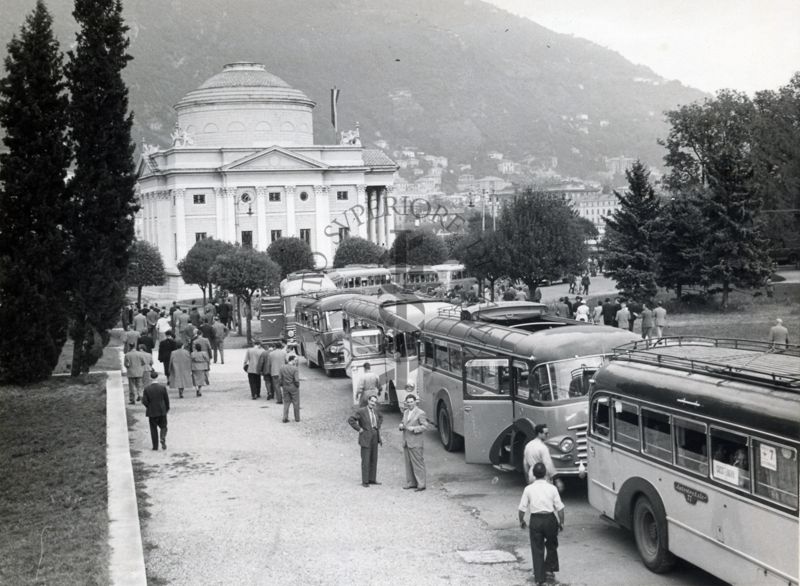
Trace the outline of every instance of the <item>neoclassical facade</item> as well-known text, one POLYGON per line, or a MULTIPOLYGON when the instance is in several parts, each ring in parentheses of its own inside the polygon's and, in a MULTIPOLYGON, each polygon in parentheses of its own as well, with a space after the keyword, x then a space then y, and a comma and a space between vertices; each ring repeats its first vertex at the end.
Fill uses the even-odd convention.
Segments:
POLYGON ((380 150, 362 149, 357 131, 343 134, 342 144, 315 145, 313 135, 313 101, 256 63, 232 63, 176 103, 177 120, 170 147, 163 149, 144 144, 138 167, 137 194, 141 208, 136 217, 136 236, 159 247, 170 280, 162 295, 173 297, 187 291, 178 274, 177 264, 199 238, 212 237, 265 251, 271 242, 282 236, 300 237, 309 243, 320 266, 331 265, 336 246, 344 235, 356 235, 388 247, 394 240, 393 177, 398 166, 380 150))

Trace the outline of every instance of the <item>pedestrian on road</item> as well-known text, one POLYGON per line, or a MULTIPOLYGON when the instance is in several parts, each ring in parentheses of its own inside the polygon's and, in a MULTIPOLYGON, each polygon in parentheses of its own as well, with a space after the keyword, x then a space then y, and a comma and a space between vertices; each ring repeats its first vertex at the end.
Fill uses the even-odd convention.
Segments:
POLYGON ((592 311, 592 323, 596 325, 601 325, 603 322, 603 305, 598 299, 592 311))
POLYGON ((377 397, 381 391, 381 387, 378 375, 371 371, 371 366, 369 362, 365 362, 363 366, 363 372, 359 381, 356 394, 355 401, 361 408, 367 405, 369 398, 373 396, 377 397))
POLYGON ((157 322, 160 316, 156 304, 149 309, 146 316, 148 331, 155 341, 157 338, 157 322))
POLYGON ((414 385, 407 385, 405 390, 410 391, 406 396, 405 403, 406 408, 398 430, 403 431, 403 447, 406 475, 406 483, 403 489, 413 489, 423 492, 426 488, 426 471, 423 452, 424 446, 424 433, 428 428, 428 422, 425 412, 417 406, 418 400, 417 396, 413 393, 414 385))
POLYGON ((144 386, 143 382, 145 377, 151 369, 152 361, 152 356, 144 350, 144 346, 140 346, 139 348, 131 350, 124 355, 124 365, 126 369, 126 374, 128 379, 129 401, 132 405, 141 400, 141 394, 144 386))
POLYGON ((141 333, 138 341, 137 346, 140 347, 144 346, 147 353, 152 354, 155 343, 154 339, 148 330, 145 332, 141 333))
POLYGON ((546 471, 543 463, 537 463, 533 468, 534 482, 525 488, 518 509, 518 515, 521 529, 526 529, 525 515, 529 515, 529 530, 534 576, 537 586, 542 586, 555 579, 555 572, 559 572, 558 545, 558 533, 563 529, 564 521, 564 507, 557 489, 545 480, 546 471))
POLYGON ((165 375, 169 378, 169 367, 172 353, 180 347, 175 338, 174 334, 171 330, 167 331, 165 340, 159 344, 158 355, 158 359, 162 364, 165 375))
POLYGON ((615 319, 617 326, 622 329, 629 329, 629 325, 631 317, 630 312, 627 307, 627 302, 621 302, 621 307, 616 313, 615 319))
POLYGON ((362 486, 368 487, 372 484, 379 485, 377 479, 378 446, 382 444, 380 430, 383 419, 382 415, 377 409, 377 396, 370 396, 367 406, 359 408, 348 419, 349 426, 359 432, 358 441, 361 451, 361 462, 362 486))
POLYGON ((171 388, 177 388, 179 392, 179 398, 183 398, 183 393, 185 388, 189 388, 193 386, 192 369, 192 361, 188 346, 179 346, 176 350, 172 352, 170 359, 169 368, 170 373, 169 378, 169 384, 171 388))
POLYGON ((590 284, 591 282, 588 273, 584 273, 581 280, 581 291, 582 295, 587 295, 588 297, 590 284))
POLYGON ((542 463, 545 467, 547 480, 556 483, 559 491, 563 490, 563 482, 556 478, 557 473, 550 454, 550 451, 545 442, 549 434, 549 430, 547 424, 537 424, 534 429, 535 438, 527 443, 524 452, 524 464, 527 482, 530 483, 534 481, 532 473, 533 466, 537 463, 542 463))
POLYGON ((203 350, 201 344, 195 343, 194 350, 191 354, 191 361, 192 377, 197 397, 202 396, 202 386, 209 386, 209 379, 208 375, 210 368, 210 360, 207 352, 203 350))
POLYGON ((159 344, 165 340, 167 332, 171 330, 172 328, 170 319, 167 317, 166 313, 162 311, 156 323, 157 343, 159 344))
POLYGON ((641 313, 642 309, 642 305, 635 300, 631 300, 628 305, 630 316, 628 326, 628 330, 632 332, 634 331, 635 322, 639 317, 641 313))
POLYGON ((611 326, 615 326, 615 318, 617 309, 615 307, 614 303, 611 302, 610 298, 607 297, 604 301, 602 305, 602 313, 603 321, 604 325, 611 326))
POLYGON ((581 300, 575 311, 575 318, 577 321, 586 322, 588 323, 590 319, 590 310, 585 300, 581 300))
POLYGON ((150 374, 152 382, 144 389, 142 400, 142 405, 146 407, 146 415, 149 421, 150 432, 153 450, 158 450, 159 432, 160 429, 160 442, 162 449, 166 450, 167 422, 167 414, 170 408, 169 396, 165 385, 157 382, 158 374, 154 369, 150 374))
POLYGON ((769 335, 770 349, 785 349, 789 344, 788 330, 783 325, 782 319, 778 318, 776 320, 776 324, 770 328, 769 335))
POLYGON ((128 324, 124 336, 124 347, 123 352, 127 353, 131 350, 137 348, 140 335, 140 333, 134 329, 133 324, 128 324))
POLYGON ((189 313, 189 318, 190 322, 195 328, 199 328, 201 324, 202 320, 202 316, 199 312, 198 307, 194 304, 197 302, 193 301, 191 309, 189 313))
POLYGON ((141 309, 134 316, 132 321, 135 330, 141 334, 145 333, 148 329, 148 324, 146 314, 147 313, 145 309, 141 309))
MULTIPOLYGON (((208 356, 209 364, 213 356, 212 346, 210 340, 204 334, 203 329, 197 329, 197 336, 193 340, 193 346, 200 345, 202 351, 208 356)), ((210 328, 209 324, 204 324, 209 330, 210 328)))
POLYGON ((283 399, 280 384, 280 368, 286 364, 286 351, 284 350, 285 340, 275 342, 275 348, 270 352, 266 358, 270 374, 270 387, 267 399, 275 398, 277 404, 283 404, 283 399))
POLYGON ((212 327, 213 336, 210 339, 212 345, 213 357, 213 362, 217 364, 218 356, 221 363, 224 364, 224 343, 229 333, 228 327, 223 324, 219 316, 215 316, 213 320, 212 327))
POLYGON ((295 421, 300 422, 300 416, 299 385, 300 384, 299 371, 297 367, 296 355, 290 354, 287 359, 287 363, 280 368, 280 384, 282 388, 283 396, 283 422, 287 424, 290 402, 293 407, 295 421))
POLYGON ((641 321, 642 339, 651 339, 654 326, 654 319, 653 312, 646 302, 642 304, 641 317, 641 321))
POLYGON ((266 355, 265 351, 257 342, 253 341, 251 347, 246 352, 244 360, 243 369, 247 374, 252 400, 256 400, 260 397, 261 389, 261 377, 265 367, 266 355))
POLYGON ((662 338, 664 329, 667 324, 667 312, 665 308, 663 308, 661 302, 657 300, 656 307, 653 312, 654 316, 656 337, 658 338, 662 338))

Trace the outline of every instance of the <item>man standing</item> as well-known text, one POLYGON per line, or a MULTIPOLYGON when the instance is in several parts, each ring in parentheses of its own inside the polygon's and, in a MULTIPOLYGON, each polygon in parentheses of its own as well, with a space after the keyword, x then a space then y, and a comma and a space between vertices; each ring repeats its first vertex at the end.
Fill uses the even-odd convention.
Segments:
POLYGON ((622 301, 620 309, 616 313, 615 319, 617 327, 625 330, 629 329, 629 324, 631 316, 625 301, 622 301))
POLYGON ((169 365, 169 384, 171 388, 177 388, 179 392, 179 398, 183 398, 183 393, 184 389, 193 386, 191 355, 186 346, 179 346, 171 355, 169 365))
POLYGON ((287 424, 288 420, 289 405, 292 404, 296 423, 300 421, 299 386, 300 381, 299 376, 299 372, 296 363, 296 356, 292 354, 287 357, 287 363, 280 368, 280 383, 283 390, 283 422, 287 424))
POLYGON ((187 313, 185 309, 177 309, 173 315, 173 330, 178 333, 181 334, 183 331, 190 323, 189 315, 187 313))
POLYGON ((179 346, 175 339, 174 333, 171 330, 167 331, 165 340, 159 344, 158 355, 158 359, 162 364, 165 375, 169 378, 169 369, 171 357, 172 354, 179 346))
POLYGON ((215 316, 213 321, 212 328, 213 335, 210 340, 211 340, 213 355, 213 359, 214 363, 217 363, 218 355, 221 363, 224 364, 224 342, 229 332, 229 330, 221 321, 219 316, 215 316))
POLYGON ((212 360, 213 354, 211 344, 208 338, 203 335, 203 331, 198 329, 198 334, 193 340, 193 347, 196 347, 199 343, 201 351, 207 355, 209 362, 212 360))
POLYGON ((124 363, 128 380, 129 396, 129 403, 133 405, 137 401, 141 400, 141 394, 143 387, 143 379, 151 369, 152 359, 151 355, 144 351, 144 346, 141 346, 137 349, 133 349, 124 355, 124 363))
POLYGON ((158 321, 159 317, 159 313, 154 304, 149 310, 146 315, 148 331, 155 341, 157 338, 157 332, 156 325, 158 321))
POLYGON ((541 463, 537 463, 533 468, 534 482, 525 488, 518 509, 518 515, 521 529, 526 529, 525 514, 529 514, 529 530, 534 576, 537 586, 545 585, 547 580, 554 580, 555 572, 559 571, 558 549, 558 533, 563 529, 564 521, 564 507, 557 489, 545 480, 545 466, 541 463))
POLYGON ((228 328, 232 327, 230 323, 232 311, 232 306, 226 298, 219 304, 218 311, 218 316, 222 324, 228 328))
POLYGON ((138 342, 140 335, 140 333, 134 329, 132 324, 128 324, 124 336, 124 353, 126 353, 138 346, 138 342))
POLYGON ((365 362, 363 366, 364 371, 361 376, 357 389, 356 397, 354 402, 358 403, 359 407, 363 407, 367 405, 369 398, 373 396, 377 397, 381 390, 381 387, 378 375, 371 372, 371 363, 365 362))
POLYGON ((146 408, 146 415, 149 421, 150 432, 153 450, 158 450, 159 431, 160 429, 160 440, 161 448, 165 450, 167 447, 165 442, 167 433, 167 416, 170 406, 168 393, 165 385, 157 382, 158 374, 154 369, 150 374, 152 381, 144 390, 142 399, 142 403, 146 408))
MULTIPOLYGON (((406 409, 398 429, 403 432, 403 447, 406 475, 406 484, 403 488, 424 491, 426 487, 426 472, 423 453, 424 443, 423 434, 427 429, 428 423, 425 412, 417 407, 418 397, 412 392, 406 396, 405 403, 406 409)), ((405 389, 413 391, 413 385, 408 385, 405 389)))
MULTIPOLYGON (((545 467, 547 480, 552 482, 555 478, 557 473, 551 458, 549 449, 545 443, 546 438, 549 434, 549 430, 546 424, 537 424, 534 429, 535 436, 533 440, 529 441, 524 450, 524 464, 527 482, 530 483, 534 480, 532 473, 533 466, 537 463, 542 463, 545 467)), ((556 479, 559 486, 559 490, 563 489, 563 484, 560 480, 556 479)))
POLYGON ((269 391, 267 399, 275 398, 277 404, 282 404, 283 400, 280 385, 280 369, 286 362, 286 351, 284 350, 282 341, 275 342, 275 348, 269 354, 267 358, 269 367, 271 387, 269 391))
POLYGON ((608 297, 604 301, 602 305, 602 312, 603 324, 609 326, 615 326, 614 322, 616 314, 616 309, 614 305, 608 297))
POLYGON ((265 351, 257 342, 253 341, 253 346, 246 351, 243 367, 247 375, 251 393, 251 399, 255 400, 260 397, 261 387, 261 374, 264 368, 265 357, 265 351))
POLYGON ((359 432, 358 441, 361 451, 362 487, 368 487, 372 484, 381 484, 376 480, 377 474, 378 446, 382 444, 380 429, 383 419, 382 414, 377 411, 377 396, 371 396, 368 401, 367 406, 359 408, 348 419, 349 426, 359 432))
POLYGON ((141 334, 145 333, 148 329, 148 324, 146 314, 146 310, 142 309, 135 314, 132 321, 135 330, 141 334))
POLYGON ((786 349, 789 343, 788 332, 787 328, 783 326, 782 319, 778 318, 776 320, 776 324, 770 328, 769 336, 770 348, 773 349, 786 349))
POLYGON ((666 309, 662 307, 661 301, 656 302, 656 307, 653 312, 654 314, 656 337, 659 338, 663 338, 663 331, 666 326, 667 318, 666 320, 667 313, 666 309))
POLYGON ((641 321, 642 339, 650 339, 652 336, 652 332, 654 325, 653 311, 649 307, 647 303, 643 303, 641 313, 641 321))

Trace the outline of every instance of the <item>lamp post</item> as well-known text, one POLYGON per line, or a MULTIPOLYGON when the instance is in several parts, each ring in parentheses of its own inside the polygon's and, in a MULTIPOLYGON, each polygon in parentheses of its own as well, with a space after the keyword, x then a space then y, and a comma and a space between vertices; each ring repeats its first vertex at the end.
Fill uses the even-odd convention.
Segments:
POLYGON ((485 187, 482 191, 482 232, 485 232, 485 224, 486 194, 486 190, 485 187))
POLYGON ((493 231, 496 231, 496 196, 495 191, 496 190, 492 189, 492 227, 493 231))

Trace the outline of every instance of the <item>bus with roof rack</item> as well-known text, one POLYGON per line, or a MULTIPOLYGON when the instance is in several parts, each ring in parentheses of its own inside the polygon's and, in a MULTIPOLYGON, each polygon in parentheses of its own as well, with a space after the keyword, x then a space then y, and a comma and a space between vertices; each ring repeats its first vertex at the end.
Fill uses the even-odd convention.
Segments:
POLYGON ((425 410, 437 424, 440 441, 447 451, 465 450, 465 460, 470 463, 491 463, 504 469, 524 471, 524 448, 533 437, 536 424, 547 424, 552 435, 546 442, 559 476, 580 476, 585 471, 588 412, 587 392, 590 378, 608 359, 615 347, 641 338, 629 331, 605 326, 575 325, 564 322, 542 322, 540 330, 530 331, 482 321, 472 321, 442 314, 423 323, 420 344, 420 399, 425 410))
POLYGON ((339 268, 334 268, 327 272, 327 276, 335 285, 339 289, 346 291, 367 294, 377 294, 383 291, 384 287, 392 282, 392 275, 389 269, 381 266, 365 264, 363 265, 354 264, 339 268))
POLYGON ((800 346, 772 349, 768 343, 728 339, 678 337, 633 343, 616 349, 612 360, 595 374, 589 399, 590 423, 588 434, 588 496, 590 505, 619 525, 631 531, 644 566, 657 573, 668 572, 679 557, 732 584, 798 585, 798 488, 800 440, 800 346))
MULTIPOLYGON (((336 286, 323 272, 314 270, 301 270, 289 274, 279 285, 281 309, 284 321, 283 326, 283 336, 290 346, 296 346, 295 339, 295 305, 300 298, 307 295, 324 291, 336 291, 336 286)), ((262 311, 262 323, 264 320, 264 316, 262 311)))

